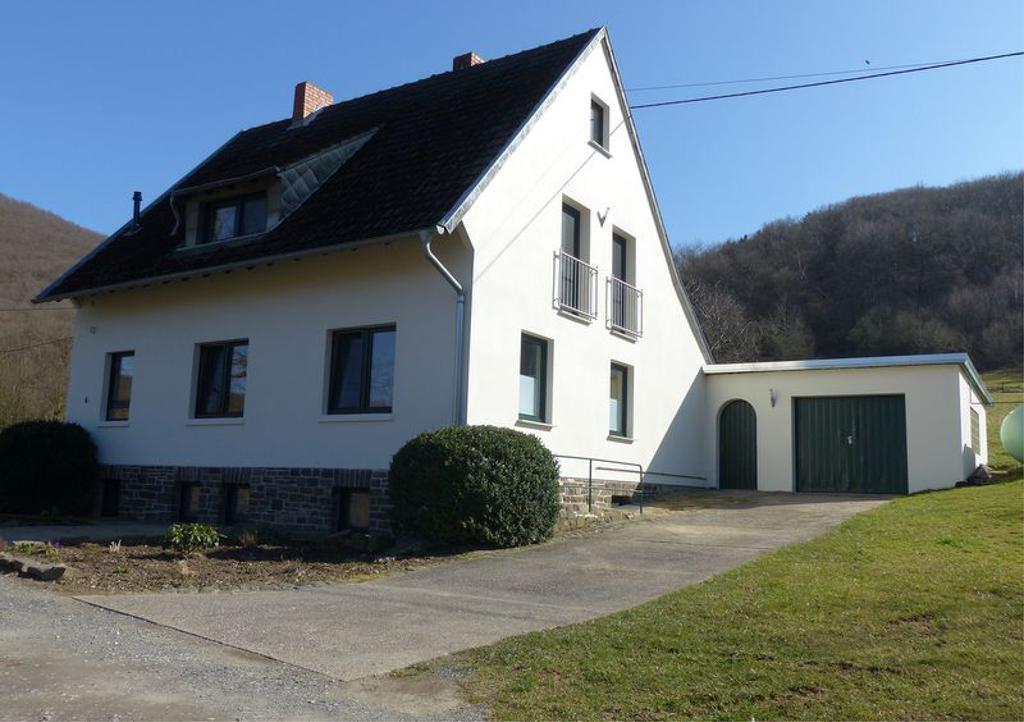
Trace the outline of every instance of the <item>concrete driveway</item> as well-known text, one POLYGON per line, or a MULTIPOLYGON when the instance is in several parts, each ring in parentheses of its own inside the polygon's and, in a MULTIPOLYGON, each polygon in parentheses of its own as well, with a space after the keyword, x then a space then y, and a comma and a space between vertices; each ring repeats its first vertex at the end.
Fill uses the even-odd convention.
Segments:
POLYGON ((645 515, 643 519, 597 532, 525 549, 497 552, 373 581, 279 591, 202 594, 150 594, 79 597, 82 601, 343 680, 353 680, 386 672, 466 648, 487 644, 511 635, 573 623, 621 610, 726 570, 764 552, 820 534, 858 512, 885 503, 883 498, 818 495, 694 492, 683 497, 683 510, 645 515))

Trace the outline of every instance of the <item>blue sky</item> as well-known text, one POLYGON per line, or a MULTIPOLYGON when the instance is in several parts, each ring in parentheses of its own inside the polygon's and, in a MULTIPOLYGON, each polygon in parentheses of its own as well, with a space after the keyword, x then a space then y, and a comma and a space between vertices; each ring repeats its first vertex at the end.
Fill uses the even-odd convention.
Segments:
MULTIPOLYGON (((1024 4, 1016 0, 942 0, 647 2, 549 0, 506 2, 207 2, 34 2, 7 3, 0 32, 0 69, 4 82, 0 130, 0 192, 37 204, 85 226, 109 233, 127 219, 134 188, 151 200, 236 131, 289 115, 293 84, 309 79, 332 91, 338 100, 448 70, 452 56, 471 50, 492 58, 607 24, 627 88, 838 70, 965 58, 1024 49, 1024 4)), ((1016 59, 804 91, 636 112, 636 121, 673 243, 709 243, 749 233, 777 217, 794 216, 847 197, 921 183, 932 186, 1024 167, 1024 59, 1016 59)), ((722 87, 632 93, 633 103, 712 94, 722 87)), ((769 84, 725 87, 751 89, 769 84)))

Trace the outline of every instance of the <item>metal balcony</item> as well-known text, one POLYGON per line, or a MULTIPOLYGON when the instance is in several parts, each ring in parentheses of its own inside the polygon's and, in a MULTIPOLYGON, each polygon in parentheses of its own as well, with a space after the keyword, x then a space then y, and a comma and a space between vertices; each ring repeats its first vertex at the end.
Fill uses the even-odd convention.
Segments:
POLYGON ((642 337, 643 330, 643 294, 641 290, 617 278, 609 277, 607 281, 606 306, 606 315, 608 327, 612 330, 634 338, 642 337))
POLYGON ((556 251, 554 257, 554 305, 559 310, 591 320, 597 319, 598 275, 597 268, 577 258, 561 251, 556 251))

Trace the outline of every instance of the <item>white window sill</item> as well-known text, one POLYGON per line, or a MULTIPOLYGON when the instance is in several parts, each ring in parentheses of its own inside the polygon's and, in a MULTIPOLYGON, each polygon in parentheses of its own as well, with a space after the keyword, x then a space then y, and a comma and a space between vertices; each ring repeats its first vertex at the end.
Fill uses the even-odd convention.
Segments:
POLYGON ((584 325, 591 325, 594 319, 570 308, 562 306, 559 306, 557 310, 559 315, 584 325))
POLYGON ((604 156, 608 158, 612 158, 612 155, 608 149, 604 146, 592 140, 588 140, 588 145, 592 148, 600 153, 604 156))
POLYGON ((640 337, 639 335, 614 327, 610 327, 610 334, 632 343, 636 343, 640 337))
POLYGON ((555 427, 550 423, 520 418, 518 418, 515 423, 516 426, 524 427, 548 431, 552 430, 555 427))
POLYGON ((608 434, 607 440, 619 443, 630 444, 634 443, 634 438, 630 436, 623 436, 612 434, 608 434))
POLYGON ((124 428, 129 426, 129 420, 105 420, 97 423, 97 428, 124 428))
POLYGON ((336 423, 359 422, 389 422, 394 420, 394 413, 359 413, 355 414, 336 414, 322 415, 319 419, 319 423, 336 423))
POLYGON ((186 426, 220 426, 243 425, 245 421, 244 417, 223 417, 219 418, 191 418, 186 421, 186 426))

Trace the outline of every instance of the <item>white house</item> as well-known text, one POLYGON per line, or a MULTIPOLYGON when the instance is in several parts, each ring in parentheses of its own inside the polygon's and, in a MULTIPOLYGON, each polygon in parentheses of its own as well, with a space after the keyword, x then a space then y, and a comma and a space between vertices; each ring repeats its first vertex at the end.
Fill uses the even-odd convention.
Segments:
POLYGON ((457 423, 507 425, 535 434, 560 458, 565 477, 605 479, 626 490, 677 484, 765 489, 907 492, 952 485, 985 460, 985 389, 965 355, 734 365, 713 365, 673 265, 670 248, 606 31, 599 29, 486 63, 473 53, 455 58, 452 71, 341 103, 310 82, 297 85, 292 117, 240 132, 119 230, 39 295, 38 302, 72 297, 77 309, 67 417, 88 429, 98 445, 106 479, 105 512, 144 518, 265 522, 305 532, 350 525, 388 531, 387 470, 393 452, 421 430, 457 423))

